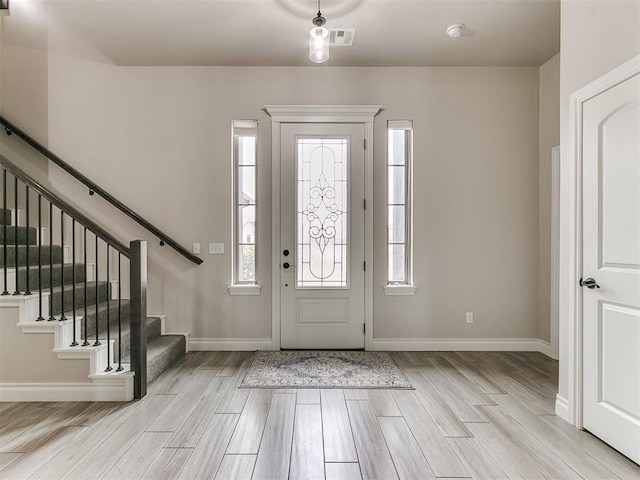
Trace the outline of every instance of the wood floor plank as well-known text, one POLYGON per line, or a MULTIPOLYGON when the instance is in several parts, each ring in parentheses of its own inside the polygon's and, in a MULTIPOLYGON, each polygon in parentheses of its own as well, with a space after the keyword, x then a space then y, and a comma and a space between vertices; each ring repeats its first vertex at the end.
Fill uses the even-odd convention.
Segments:
MULTIPOLYGON (((568 480, 580 480, 583 478, 569 465, 560 459, 556 453, 546 445, 541 442, 533 435, 525 429, 512 417, 507 414, 498 406, 493 407, 489 406, 480 407, 491 422, 504 436, 510 440, 512 446, 518 448, 522 451, 526 451, 528 456, 536 461, 539 471, 548 478, 560 478, 568 480)), ((606 477, 597 477, 602 480, 606 480, 606 477)), ((613 476, 608 479, 615 480, 613 476)))
POLYGON ((183 480, 206 479, 210 479, 214 477, 222 461, 226 449, 236 424, 239 416, 235 414, 216 414, 208 425, 182 470, 178 478, 183 480))
POLYGON ((292 450, 289 474, 289 478, 293 479, 320 480, 324 480, 324 457, 321 406, 319 405, 296 405, 292 450))
POLYGON ((539 415, 538 418, 543 422, 547 424, 557 432, 565 436, 570 444, 575 448, 579 448, 599 463, 622 479, 640 479, 640 465, 633 462, 587 431, 579 430, 560 418, 554 415, 539 415))
POLYGON ((346 402, 348 411, 363 479, 382 479, 389 480, 398 478, 390 453, 388 449, 372 408, 368 401, 357 401, 351 400, 346 402))
POLYGON ((361 480, 362 478, 360 468, 358 463, 325 463, 325 470, 326 480, 361 480))
POLYGON ((50 460, 43 465, 31 478, 33 479, 52 480, 64 478, 69 472, 73 468, 86 458, 92 456, 94 451, 121 426, 130 423, 130 419, 139 412, 143 405, 151 404, 155 405, 150 396, 141 401, 124 404, 118 411, 104 416, 84 434, 80 437, 75 439, 50 460))
POLYGON ((231 382, 230 377, 214 377, 208 385, 200 397, 191 410, 176 428, 165 446, 169 447, 194 448, 206 427, 215 413, 217 407, 228 389, 231 382))
POLYGON ((416 372, 416 366, 410 361, 405 352, 399 352, 393 351, 395 352, 388 352, 400 370, 404 372, 416 372))
POLYGON ((141 477, 153 461, 155 457, 162 449, 164 444, 171 434, 170 432, 144 432, 138 439, 117 461, 102 478, 102 480, 111 480, 134 479, 141 477))
POLYGON ((432 385, 421 373, 406 373, 407 378, 414 387, 416 395, 445 437, 471 437, 472 435, 466 427, 432 385))
MULTIPOLYGON (((474 438, 449 438, 446 439, 463 463, 474 480, 507 480, 509 478, 496 461, 479 443, 478 439, 474 438)), ((447 477, 438 477, 442 479, 447 477)))
POLYGON ((614 480, 618 477, 587 454, 569 438, 556 430, 542 419, 528 410, 525 405, 508 395, 495 395, 496 402, 504 412, 509 415, 522 426, 522 430, 530 433, 541 443, 549 448, 569 466, 585 479, 591 478, 601 480, 614 480))
POLYGON ((298 389, 296 393, 297 397, 297 404, 301 405, 302 404, 320 404, 320 389, 298 389))
POLYGON ((4 427, 0 429, 0 451, 5 452, 26 453, 25 449, 19 446, 21 439, 29 439, 34 436, 28 432, 35 430, 39 430, 38 426, 42 423, 47 421, 47 418, 56 413, 57 409, 47 407, 33 409, 30 414, 18 417, 15 421, 8 424, 4 427))
POLYGON ((369 400, 369 390, 365 389, 344 389, 343 392, 345 400, 369 400))
POLYGON ((393 398, 390 390, 371 390, 369 393, 369 400, 375 413, 376 417, 381 417, 385 416, 394 417, 398 417, 402 415, 393 398))
POLYGON ((164 372, 162 376, 148 386, 148 394, 178 394, 183 387, 188 384, 192 376, 210 356, 211 352, 188 352, 181 360, 164 372))
POLYGON ((76 438, 85 433, 89 429, 86 427, 63 427, 51 435, 44 441, 39 444, 37 450, 33 450, 28 453, 22 455, 14 462, 0 472, 0 478, 16 480, 28 479, 40 468, 63 449, 76 438))
POLYGON ((250 389, 242 389, 238 388, 251 364, 252 356, 247 358, 246 358, 233 377, 230 385, 225 395, 216 409, 216 413, 228 413, 241 414, 249 395, 250 389))
POLYGON ((430 360, 437 370, 442 373, 450 382, 455 390, 469 403, 474 406, 481 405, 495 405, 492 399, 486 394, 466 378, 459 370, 444 357, 437 357, 430 360))
POLYGON ((393 392, 393 397, 432 470, 437 477, 458 477, 462 478, 471 476, 464 465, 444 437, 436 424, 412 391, 397 390, 393 392))
POLYGON ((216 375, 216 372, 211 370, 199 370, 194 373, 188 384, 185 385, 177 395, 166 396, 171 400, 170 405, 160 414, 148 429, 148 431, 157 431, 172 432, 178 429, 180 425, 188 414, 198 402, 202 395, 216 375))
POLYGON ((65 426, 91 426, 104 416, 117 411, 123 406, 123 402, 88 402, 87 408, 68 420, 65 426))
POLYGON ((19 453, 0 453, 0 472, 2 471, 14 462, 24 455, 25 454, 19 453))
POLYGON ((110 436, 103 438, 100 444, 100 448, 95 449, 80 462, 65 478, 69 480, 83 480, 102 475, 108 471, 113 465, 131 446, 153 422, 158 415, 162 413, 172 400, 171 396, 163 395, 158 395, 143 399, 140 403, 140 407, 135 414, 129 420, 114 431, 110 436))
POLYGON ((43 411, 49 412, 46 417, 29 428, 9 442, 0 447, 0 451, 9 452, 19 452, 24 453, 28 452, 44 441, 51 435, 66 425, 68 421, 68 417, 74 417, 88 408, 89 403, 67 403, 64 408, 44 408, 43 411))
POLYGON ((486 377, 474 364, 470 363, 459 356, 458 352, 448 352, 445 358, 463 375, 471 382, 475 385, 482 391, 487 394, 494 393, 504 393, 504 391, 486 377))
POLYGON ((218 370, 223 367, 225 362, 232 353, 228 351, 221 351, 219 352, 211 352, 210 356, 201 364, 200 369, 211 369, 218 370))
POLYGON ((474 406, 469 398, 463 396, 463 393, 459 391, 451 380, 432 364, 419 367, 419 374, 425 378, 426 382, 430 383, 441 398, 455 414, 460 421, 464 423, 471 422, 486 422, 486 420, 474 406))
POLYGON ((215 478, 215 480, 251 480, 256 460, 256 455, 225 455, 215 478))
POLYGON ((400 479, 415 479, 419 478, 424 480, 435 479, 432 471, 405 420, 400 417, 379 417, 378 422, 381 429, 394 465, 400 479))
POLYGON ((513 377, 504 372, 496 370, 493 367, 484 369, 486 375, 506 393, 514 396, 522 400, 535 414, 555 414, 555 406, 552 401, 542 395, 531 388, 524 385, 513 377))
POLYGON ((295 395, 287 394, 274 394, 271 403, 264 431, 263 438, 257 458, 253 476, 254 479, 287 479, 291 455, 292 437, 294 425, 295 403, 295 395))
POLYGON ((509 438, 505 437, 495 426, 489 423, 475 423, 467 425, 469 429, 478 442, 494 459, 508 476, 515 479, 540 480, 545 480, 545 478, 538 468, 535 462, 524 452, 514 446, 509 438))
POLYGON ((13 408, 19 403, 17 402, 0 402, 0 413, 1 413, 6 410, 13 408))
POLYGON ((237 374, 243 365, 246 361, 254 356, 254 352, 240 351, 233 351, 227 358, 224 362, 218 371, 217 376, 233 376, 237 374))
POLYGON ((343 463, 358 462, 358 458, 355 446, 343 391, 339 389, 332 390, 324 388, 321 392, 321 398, 324 444, 325 448, 325 461, 343 463))
POLYGON ((34 412, 39 408, 37 403, 29 402, 23 403, 17 403, 1 412, 0 413, 0 433, 5 426, 18 420, 25 415, 29 415, 34 412))
POLYGON ((435 356, 440 356, 444 355, 444 352, 437 352, 415 351, 405 352, 404 353, 406 357, 413 366, 420 366, 429 365, 429 359, 435 356))
POLYGON ((163 448, 155 457, 141 478, 141 480, 173 480, 177 479, 181 471, 186 464, 193 450, 190 448, 163 448))
POLYGON ((246 455, 257 454, 259 449, 269 409, 273 394, 271 390, 263 389, 254 389, 250 391, 249 396, 238 422, 225 454, 242 454, 246 455))

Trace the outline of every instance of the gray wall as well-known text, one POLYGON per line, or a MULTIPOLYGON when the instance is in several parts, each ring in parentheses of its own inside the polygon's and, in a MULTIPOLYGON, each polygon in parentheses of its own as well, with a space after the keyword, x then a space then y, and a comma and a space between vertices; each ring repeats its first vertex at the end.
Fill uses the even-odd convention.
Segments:
MULTIPOLYGON (((193 337, 205 339, 265 339, 271 336, 270 121, 261 109, 264 104, 381 104, 384 110, 375 123, 374 216, 374 339, 538 339, 541 322, 538 315, 539 225, 539 69, 534 67, 503 68, 499 67, 376 68, 286 67, 115 67, 51 18, 43 38, 48 52, 3 29, 1 93, 3 113, 91 178, 188 247, 193 242, 225 242, 225 256, 204 255, 205 263, 197 268, 151 240, 149 312, 166 314, 169 331, 191 331, 193 337), (415 132, 415 282, 418 288, 414 297, 385 297, 385 223, 384 196, 385 124, 388 119, 413 119, 415 132), (230 297, 226 288, 231 278, 231 191, 230 128, 232 119, 259 119, 258 269, 262 292, 259 297, 230 297), (475 324, 465 325, 465 311, 475 312, 475 324)), ((50 168, 49 181, 71 198, 78 198, 88 211, 103 212, 105 207, 50 168)), ((128 222, 102 213, 106 223, 125 237, 146 235, 128 222)), ((13 21, 21 21, 16 9, 13 21)))

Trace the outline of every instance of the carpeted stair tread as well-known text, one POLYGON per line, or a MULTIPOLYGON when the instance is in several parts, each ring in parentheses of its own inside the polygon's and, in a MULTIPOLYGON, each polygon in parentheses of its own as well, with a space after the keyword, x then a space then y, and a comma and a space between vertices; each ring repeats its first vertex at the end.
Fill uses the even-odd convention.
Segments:
MULTIPOLYGON (((75 285, 71 284, 62 286, 54 287, 52 293, 52 311, 55 316, 59 315, 63 310, 66 312, 73 310, 73 292, 75 289, 75 297, 76 315, 82 315, 84 304, 84 283, 76 283, 75 285), (64 310, 62 303, 62 293, 64 290, 64 310)), ((98 303, 104 302, 108 300, 109 292, 109 284, 105 281, 96 282, 87 282, 87 305, 95 305, 96 301, 96 287, 98 291, 98 303)), ((49 288, 44 288, 43 292, 49 292, 49 288)))
MULTIPOLYGON (((109 323, 112 332, 117 331, 118 323, 118 300, 99 302, 97 311, 98 323, 98 332, 105 332, 107 323, 107 312, 109 315, 109 323)), ((87 322, 87 336, 91 337, 95 336, 96 328, 96 309, 94 304, 88 306, 86 314, 87 322)), ((120 306, 120 312, 122 324, 128 324, 129 320, 129 313, 130 299, 122 299, 120 306)), ((76 311, 76 316, 85 317, 84 306, 76 311)), ((67 318, 73 318, 73 310, 64 312, 67 318)))
MULTIPOLYGON (((37 245, 18 245, 18 266, 25 266, 27 263, 27 250, 29 258, 29 264, 37 266, 39 261, 38 251, 40 250, 40 259, 43 265, 48 265, 51 261, 55 264, 60 264, 62 257, 62 248, 57 245, 53 245, 51 249, 48 245, 39 246, 37 245)), ((15 245, 6 245, 7 255, 7 267, 15 267, 15 254, 16 252, 15 245)), ((4 267, 4 246, 0 244, 0 268, 4 267)))
POLYGON ((0 228, 0 244, 16 244, 16 234, 17 236, 17 245, 37 245, 37 228, 33 227, 17 226, 6 226, 2 225, 0 228), (5 229, 6 231, 6 237, 5 234, 5 229))
MULTIPOLYGON (((121 342, 123 362, 129 362, 130 352, 130 339, 131 337, 130 324, 127 317, 127 321, 122 323, 121 330, 122 335, 121 342)), ((147 317, 147 341, 148 343, 161 336, 161 319, 158 317, 147 317)), ((120 346, 117 340, 118 328, 116 323, 115 327, 110 329, 109 335, 111 339, 115 340, 114 347, 114 357, 117 361, 120 346)), ((106 328, 100 330, 98 337, 103 343, 106 341, 107 335, 106 328)), ((95 341, 95 325, 92 333, 88 334, 87 337, 90 341, 95 341)))
POLYGON ((50 286, 51 279, 54 287, 60 286, 63 280, 65 285, 73 283, 73 273, 75 268, 75 276, 76 282, 80 282, 84 281, 85 271, 84 265, 80 264, 64 264, 64 267, 60 264, 44 264, 39 270, 38 266, 22 267, 18 267, 18 290, 24 292, 27 278, 27 268, 29 271, 29 290, 33 292, 41 288, 47 290, 50 286))

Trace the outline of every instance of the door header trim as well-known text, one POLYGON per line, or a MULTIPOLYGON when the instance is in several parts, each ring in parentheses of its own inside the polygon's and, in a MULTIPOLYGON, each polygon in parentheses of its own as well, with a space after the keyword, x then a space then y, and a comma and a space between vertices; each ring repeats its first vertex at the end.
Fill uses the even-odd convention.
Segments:
POLYGON ((263 110, 271 117, 272 122, 293 123, 320 123, 324 122, 341 123, 365 123, 372 122, 374 117, 383 109, 380 105, 265 105, 263 110))

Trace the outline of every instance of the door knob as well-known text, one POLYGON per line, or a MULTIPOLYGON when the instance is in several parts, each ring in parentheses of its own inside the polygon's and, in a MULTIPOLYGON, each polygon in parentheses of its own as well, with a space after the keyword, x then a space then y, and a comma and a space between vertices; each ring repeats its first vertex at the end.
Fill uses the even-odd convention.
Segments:
POLYGON ((579 282, 580 285, 589 289, 600 288, 600 287, 593 278, 588 278, 584 280, 581 278, 579 282))
POLYGON ((289 262, 284 262, 282 265, 283 268, 286 269, 292 268, 295 267, 295 266, 288 263, 289 262))

